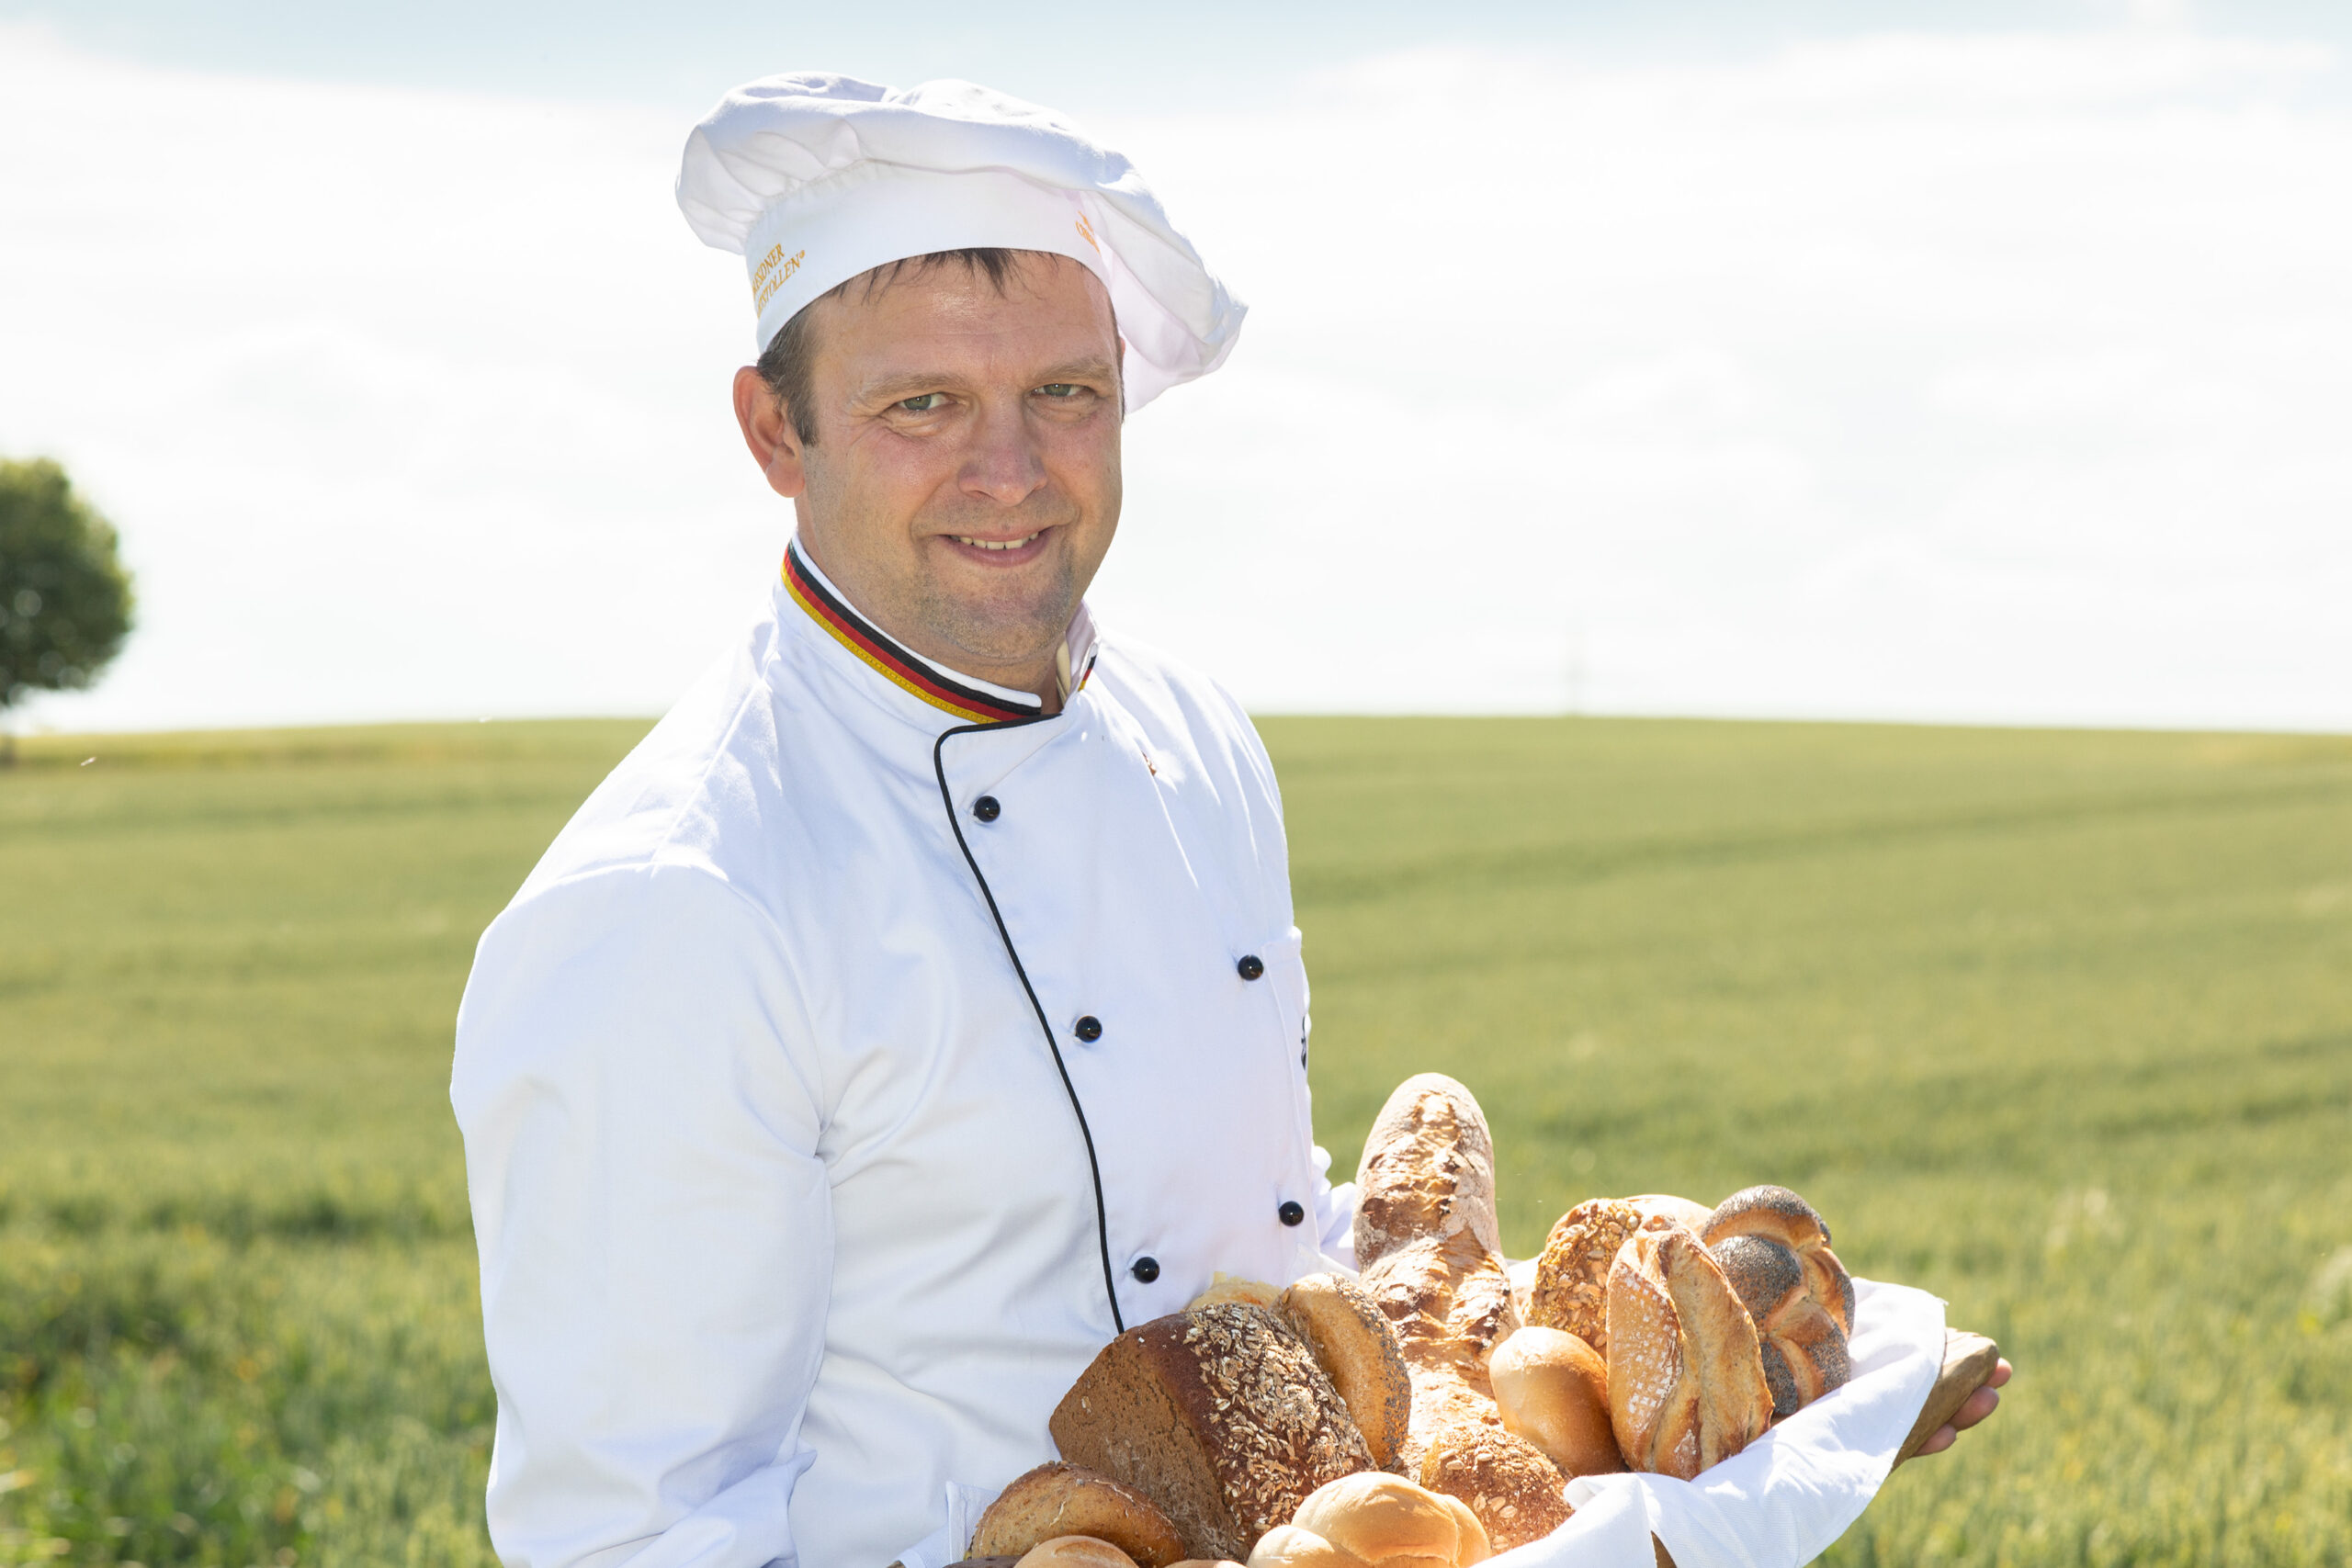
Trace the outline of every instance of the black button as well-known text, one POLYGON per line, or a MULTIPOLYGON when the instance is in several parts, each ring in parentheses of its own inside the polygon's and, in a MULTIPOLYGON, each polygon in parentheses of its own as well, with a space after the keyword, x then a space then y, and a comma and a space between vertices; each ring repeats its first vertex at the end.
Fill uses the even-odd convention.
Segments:
POLYGON ((997 819, 1001 812, 1001 805, 994 796, 984 795, 976 799, 972 808, 974 816, 982 823, 992 822, 997 819))
POLYGON ((1086 1015, 1078 1019, 1074 1026, 1074 1033, 1079 1040, 1084 1043, 1092 1043, 1100 1039, 1103 1031, 1100 1020, 1091 1015, 1086 1015))
POLYGON ((1306 1213, 1302 1205, 1295 1200, 1284 1200, 1278 1208, 1278 1217, 1284 1226, 1295 1227, 1303 1223, 1306 1213))
POLYGON ((1254 981, 1261 977, 1264 972, 1264 964, 1257 954, 1248 954, 1239 959, 1236 966, 1238 974, 1245 981, 1254 981))
POLYGON ((1155 1258, 1146 1256, 1136 1259, 1131 1266, 1131 1273, 1137 1281, 1146 1284, 1153 1283, 1159 1277, 1160 1266, 1155 1258))

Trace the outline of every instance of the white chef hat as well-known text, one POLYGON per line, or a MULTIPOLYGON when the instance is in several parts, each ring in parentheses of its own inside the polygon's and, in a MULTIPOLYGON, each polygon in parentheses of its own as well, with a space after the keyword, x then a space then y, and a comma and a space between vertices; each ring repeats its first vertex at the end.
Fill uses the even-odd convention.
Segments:
POLYGON ((1107 288, 1124 342, 1126 406, 1135 409, 1169 387, 1216 369, 1232 348, 1246 310, 1209 271, 1125 157, 1096 143, 1058 114, 969 83, 944 79, 900 91, 828 73, 768 76, 729 92, 687 139, 676 195, 691 228, 708 244, 746 256, 762 351, 796 312, 839 284, 891 261, 955 248, 1001 247, 1065 254, 1090 267, 1107 288))

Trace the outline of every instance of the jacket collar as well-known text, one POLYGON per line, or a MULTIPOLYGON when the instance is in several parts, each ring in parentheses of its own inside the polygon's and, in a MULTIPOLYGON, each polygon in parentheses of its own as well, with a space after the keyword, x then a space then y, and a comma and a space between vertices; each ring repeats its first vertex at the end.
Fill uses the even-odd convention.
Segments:
MULTIPOLYGON (((1042 717, 1045 706, 1038 696, 964 675, 907 649, 862 615, 800 548, 796 538, 788 547, 781 572, 786 593, 824 633, 877 675, 913 697, 968 723, 997 723, 1042 717)), ((1082 603, 1057 655, 1057 669, 1064 702, 1084 686, 1094 663, 1096 637, 1091 616, 1082 603)))

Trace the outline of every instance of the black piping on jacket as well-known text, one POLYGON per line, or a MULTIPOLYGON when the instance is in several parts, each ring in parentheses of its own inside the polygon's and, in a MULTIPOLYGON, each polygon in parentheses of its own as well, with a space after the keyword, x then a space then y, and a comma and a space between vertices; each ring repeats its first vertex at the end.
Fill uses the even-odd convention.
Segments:
POLYGON ((1125 1325, 1116 1292, 1115 1275, 1108 1245, 1107 1218, 1098 1156, 1089 1123, 1059 1047, 1058 1039, 1027 975, 992 892, 967 840, 944 771, 944 748, 951 738, 1023 727, 1053 716, 966 725, 942 731, 934 744, 934 771, 951 831, 981 892, 1015 974, 1034 1010, 1074 1113, 1084 1144, 1093 1188, 1099 1250, 1106 1292, 1116 1331, 1124 1332, 1125 1325))

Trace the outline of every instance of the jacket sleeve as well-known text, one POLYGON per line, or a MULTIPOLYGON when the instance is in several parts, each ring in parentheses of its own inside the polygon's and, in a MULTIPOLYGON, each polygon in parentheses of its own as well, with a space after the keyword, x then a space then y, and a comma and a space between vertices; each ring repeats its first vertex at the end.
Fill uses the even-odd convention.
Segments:
POLYGON ((787 1504, 813 1454, 800 1442, 800 1419, 820 1360, 834 1247, 829 1186, 818 1146, 824 1094, 789 954, 773 922, 718 876, 698 867, 629 865, 529 891, 483 937, 458 1019, 452 1100, 464 1138, 480 1257, 486 1346, 499 1407, 487 1503, 492 1540, 507 1568, 797 1563, 787 1504))

